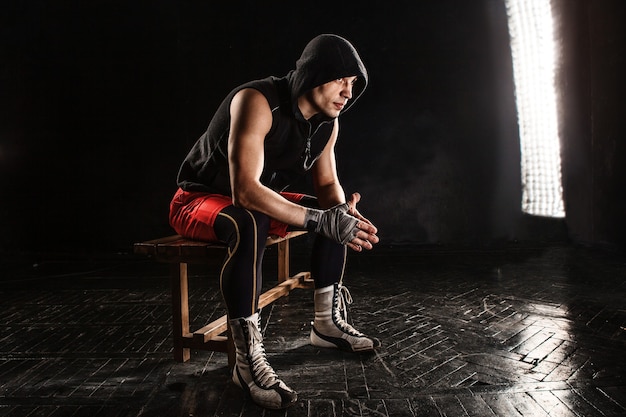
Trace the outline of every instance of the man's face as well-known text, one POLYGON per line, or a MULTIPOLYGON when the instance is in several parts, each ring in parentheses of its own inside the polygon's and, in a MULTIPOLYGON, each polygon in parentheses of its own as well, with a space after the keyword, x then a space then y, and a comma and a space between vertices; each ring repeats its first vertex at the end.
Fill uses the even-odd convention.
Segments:
POLYGON ((311 113, 309 117, 317 113, 322 113, 329 117, 334 118, 338 117, 341 111, 352 97, 352 90, 357 79, 356 75, 351 77, 346 77, 335 80, 329 82, 314 88, 307 96, 311 109, 311 113))

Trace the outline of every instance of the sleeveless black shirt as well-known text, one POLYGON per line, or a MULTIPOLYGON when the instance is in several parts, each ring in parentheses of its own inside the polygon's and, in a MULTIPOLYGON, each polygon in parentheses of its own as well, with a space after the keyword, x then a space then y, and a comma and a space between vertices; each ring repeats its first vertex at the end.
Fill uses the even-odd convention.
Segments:
POLYGON ((353 88, 353 97, 343 109, 341 115, 354 104, 367 85, 367 72, 357 52, 347 40, 335 35, 320 35, 309 42, 296 64, 296 68, 282 78, 270 77, 243 84, 232 90, 219 106, 206 131, 195 143, 180 167, 177 180, 178 186, 187 191, 200 191, 231 196, 228 156, 228 140, 230 125, 230 105, 235 94, 245 88, 256 89, 266 97, 273 115, 271 128, 265 138, 264 149, 264 167, 260 180, 262 184, 276 191, 282 191, 303 176, 319 157, 331 136, 334 120, 320 113, 305 121, 297 105, 297 97, 317 86, 342 77, 357 76, 357 82, 353 88))

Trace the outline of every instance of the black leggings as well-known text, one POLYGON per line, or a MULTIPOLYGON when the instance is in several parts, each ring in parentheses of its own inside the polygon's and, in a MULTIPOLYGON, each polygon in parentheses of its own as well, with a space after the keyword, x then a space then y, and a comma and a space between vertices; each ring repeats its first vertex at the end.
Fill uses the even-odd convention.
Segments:
MULTIPOLYGON (((220 280, 221 290, 230 318, 247 317, 257 312, 262 283, 262 263, 266 240, 270 224, 270 218, 264 214, 232 206, 228 206, 219 213, 214 225, 214 229, 218 239, 228 244, 228 253, 222 268, 220 280)), ((311 272, 316 288, 322 288, 340 281, 343 276, 346 257, 346 250, 344 246, 317 234, 313 245, 311 260, 311 272)), ((300 204, 311 207, 317 207, 317 200, 311 197, 304 197, 300 204)))

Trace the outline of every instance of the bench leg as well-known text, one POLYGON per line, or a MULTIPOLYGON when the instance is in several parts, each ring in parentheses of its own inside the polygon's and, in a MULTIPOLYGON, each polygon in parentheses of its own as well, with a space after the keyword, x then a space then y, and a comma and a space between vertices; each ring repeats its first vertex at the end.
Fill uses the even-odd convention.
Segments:
MULTIPOLYGON (((236 360, 236 352, 232 335, 230 327, 228 324, 227 329, 227 351, 228 367, 231 372, 233 368, 234 368, 236 360)), ((229 317, 228 316, 227 321, 231 318, 229 317)))
POLYGON ((278 283, 281 283, 290 278, 289 265, 290 256, 289 251, 289 239, 281 241, 277 244, 278 248, 278 283))
POLYGON ((178 264, 174 263, 171 267, 170 277, 171 281, 172 310, 173 326, 173 347, 174 359, 179 362, 187 362, 190 358, 190 348, 183 348, 183 339, 185 335, 189 333, 189 316, 188 293, 188 287, 187 264, 183 263, 178 264))

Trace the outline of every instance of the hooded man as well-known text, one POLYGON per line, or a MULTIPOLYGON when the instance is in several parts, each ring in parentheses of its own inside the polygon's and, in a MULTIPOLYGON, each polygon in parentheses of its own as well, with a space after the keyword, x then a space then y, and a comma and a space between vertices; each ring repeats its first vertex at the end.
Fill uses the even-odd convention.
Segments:
POLYGON ((339 130, 339 116, 349 109, 367 86, 367 72, 355 48, 344 38, 326 33, 311 40, 296 63, 296 68, 283 77, 270 77, 241 85, 230 92, 217 110, 206 131, 194 145, 180 167, 177 181, 179 188, 170 204, 170 224, 181 235, 196 240, 225 242, 230 248, 222 270, 220 281, 236 351, 236 361, 232 377, 234 382, 248 392, 254 402, 266 408, 282 409, 296 402, 297 394, 279 379, 267 360, 259 327, 258 299, 261 291, 261 264, 267 235, 284 236, 288 230, 305 229, 317 233, 313 247, 311 273, 315 283, 315 318, 310 337, 312 345, 356 352, 372 351, 380 346, 380 342, 361 333, 346 322, 346 304, 352 300, 342 282, 347 247, 356 251, 371 249, 378 240, 376 227, 355 209, 360 197, 357 192, 347 201, 337 175, 334 149, 339 130), (315 197, 285 191, 288 187, 307 173, 311 175, 315 197))

